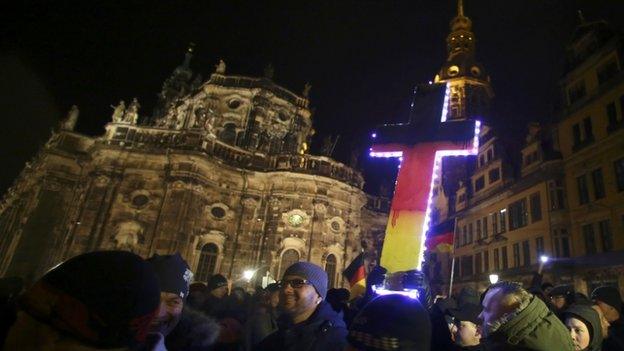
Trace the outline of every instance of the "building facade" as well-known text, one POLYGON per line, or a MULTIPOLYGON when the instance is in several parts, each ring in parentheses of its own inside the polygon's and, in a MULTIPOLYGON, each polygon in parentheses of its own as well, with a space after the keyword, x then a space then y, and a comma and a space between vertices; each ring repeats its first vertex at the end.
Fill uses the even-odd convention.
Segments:
POLYGON ((328 157, 310 155, 308 150, 313 130, 308 98, 309 85, 300 96, 276 84, 268 76, 261 78, 228 75, 223 60, 205 83, 197 79, 189 67, 192 47, 183 62, 164 83, 155 112, 149 117, 141 115, 136 99, 127 105, 122 101, 117 105, 103 135, 93 137, 73 132, 79 111, 74 109, 4 196, 0 209, 0 275, 19 276, 32 281, 63 260, 84 252, 106 249, 127 249, 142 256, 180 252, 190 264, 197 281, 206 281, 213 273, 220 273, 234 280, 240 279, 245 270, 254 270, 257 282, 265 275, 277 280, 288 265, 301 259, 325 266, 330 278, 330 286, 343 286, 342 270, 361 249, 362 234, 386 219, 380 206, 366 207, 368 199, 362 189, 364 180, 359 172, 328 157))
POLYGON ((568 197, 570 224, 567 230, 570 246, 561 248, 571 257, 570 269, 574 274, 573 279, 578 287, 588 286, 588 290, 599 284, 619 285, 621 292, 624 285, 624 127, 624 43, 621 34, 617 33, 604 21, 588 22, 581 18, 581 23, 575 31, 571 42, 567 49, 568 56, 565 73, 560 82, 562 106, 558 128, 558 137, 564 164, 565 181, 568 197))
POLYGON ((496 130, 487 127, 481 132, 479 151, 469 178, 462 182, 455 194, 447 197, 451 201, 449 215, 441 219, 455 222, 454 253, 429 253, 431 272, 438 293, 448 294, 452 266, 454 292, 466 285, 483 291, 489 284, 488 275, 497 274, 502 279, 520 281, 528 286, 543 254, 551 258, 544 270, 544 281, 575 286, 576 291, 588 294, 598 285, 614 285, 624 292, 624 132, 622 115, 624 110, 623 36, 613 31, 605 21, 587 22, 583 20, 574 33, 568 51, 566 72, 561 81, 562 105, 555 124, 548 126, 530 123, 524 145, 517 151, 497 135, 496 130))

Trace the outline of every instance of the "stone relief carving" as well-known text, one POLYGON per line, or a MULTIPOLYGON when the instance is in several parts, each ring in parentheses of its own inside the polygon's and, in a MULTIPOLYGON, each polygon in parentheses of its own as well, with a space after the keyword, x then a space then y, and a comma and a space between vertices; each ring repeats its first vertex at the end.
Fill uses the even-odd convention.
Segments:
POLYGON ((320 202, 314 204, 315 211, 320 214, 325 214, 327 211, 327 207, 324 203, 320 203, 320 202))
POLYGON ((95 186, 98 187, 102 187, 107 186, 110 182, 110 178, 106 176, 102 175, 99 175, 94 181, 95 186))
POLYGON ((118 224, 113 240, 114 240, 115 248, 118 249, 132 251, 140 244, 143 243, 143 234, 144 230, 143 225, 133 220, 125 221, 118 224))
POLYGON ((258 201, 252 197, 245 197, 242 202, 243 206, 247 209, 250 209, 258 206, 258 201))
POLYGON ((346 225, 343 219, 339 217, 334 217, 330 218, 325 221, 326 232, 337 234, 341 234, 345 231, 346 225))

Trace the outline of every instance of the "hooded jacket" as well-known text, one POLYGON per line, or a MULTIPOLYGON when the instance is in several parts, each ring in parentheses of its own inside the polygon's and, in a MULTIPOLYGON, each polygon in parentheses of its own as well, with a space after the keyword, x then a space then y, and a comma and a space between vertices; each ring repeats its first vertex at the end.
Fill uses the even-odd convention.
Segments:
POLYGON ((547 307, 538 297, 531 296, 531 298, 511 313, 503 317, 495 323, 501 325, 482 341, 483 350, 503 350, 508 351, 515 350, 558 351, 573 351, 574 349, 570 335, 567 329, 559 319, 547 307))
POLYGON ((346 345, 347 328, 344 322, 340 316, 335 312, 327 302, 322 301, 318 306, 314 313, 305 321, 294 325, 287 320, 285 315, 282 315, 278 321, 279 329, 270 335, 261 342, 255 350, 261 351, 272 351, 276 350, 289 351, 342 351, 346 345))
POLYGON ((589 306, 580 304, 575 304, 563 312, 562 316, 564 321, 568 318, 575 318, 581 320, 587 327, 591 337, 589 345, 584 351, 600 351, 603 340, 601 325, 598 313, 589 306))

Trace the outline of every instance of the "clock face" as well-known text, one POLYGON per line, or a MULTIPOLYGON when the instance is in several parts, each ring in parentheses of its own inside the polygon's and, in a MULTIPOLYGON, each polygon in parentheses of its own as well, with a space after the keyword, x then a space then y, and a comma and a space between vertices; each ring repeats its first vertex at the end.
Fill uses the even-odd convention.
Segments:
POLYGON ((448 68, 447 72, 449 76, 456 76, 459 72, 459 67, 455 65, 453 65, 448 68))
POLYGON ((304 217, 299 214, 293 214, 288 217, 288 222, 293 226, 299 226, 303 223, 304 217))

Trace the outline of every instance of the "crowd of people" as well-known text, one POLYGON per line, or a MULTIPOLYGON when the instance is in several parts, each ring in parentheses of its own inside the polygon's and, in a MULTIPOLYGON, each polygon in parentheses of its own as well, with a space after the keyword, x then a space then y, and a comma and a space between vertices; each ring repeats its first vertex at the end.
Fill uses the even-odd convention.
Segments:
POLYGON ((617 288, 606 286, 596 288, 589 297, 576 292, 571 286, 553 286, 546 283, 525 289, 520 283, 505 281, 492 284, 483 294, 466 287, 456 296, 431 301, 425 285, 418 298, 398 293, 381 294, 372 287, 384 280, 384 269, 378 266, 369 274, 365 295, 351 300, 347 289, 328 289, 328 276, 322 268, 309 262, 298 262, 287 268, 279 281, 251 293, 240 287, 232 287, 228 279, 219 274, 213 275, 207 283, 195 282, 188 265, 179 254, 142 258, 132 253, 120 251, 99 251, 74 257, 54 268, 23 292, 20 279, 1 279, 0 342, 4 350, 86 351, 91 350, 183 351, 224 350, 248 351, 283 350, 289 351, 378 350, 484 350, 601 351, 624 350, 624 329, 621 297, 617 288))

